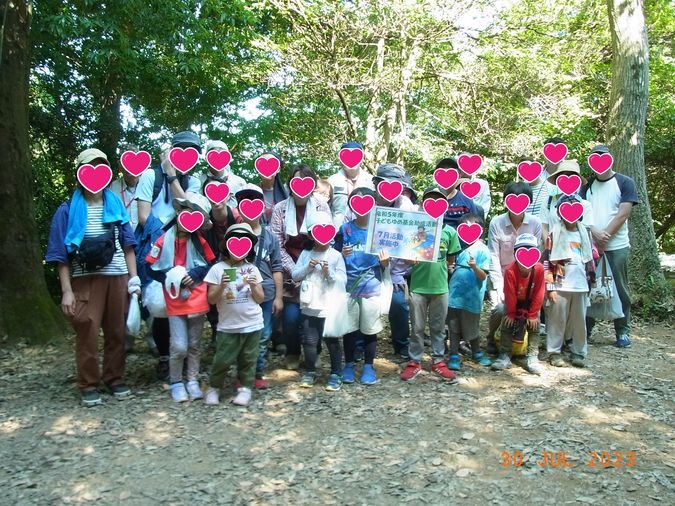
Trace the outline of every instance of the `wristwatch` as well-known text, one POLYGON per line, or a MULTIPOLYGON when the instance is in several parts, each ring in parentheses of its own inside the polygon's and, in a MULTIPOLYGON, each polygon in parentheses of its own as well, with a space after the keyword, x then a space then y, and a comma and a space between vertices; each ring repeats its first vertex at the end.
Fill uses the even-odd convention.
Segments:
POLYGON ((167 181, 169 185, 173 183, 174 181, 178 180, 178 177, 176 176, 168 176, 167 179, 167 181))

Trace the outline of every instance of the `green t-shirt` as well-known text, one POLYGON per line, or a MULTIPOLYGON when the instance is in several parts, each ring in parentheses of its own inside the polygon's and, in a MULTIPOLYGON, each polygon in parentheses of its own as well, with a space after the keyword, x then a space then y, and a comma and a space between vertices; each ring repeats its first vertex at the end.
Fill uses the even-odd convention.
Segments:
POLYGON ((421 262, 413 267, 412 271, 411 280, 410 291, 416 293, 433 295, 447 293, 448 291, 448 275, 446 257, 460 252, 461 248, 457 233, 453 227, 446 225, 442 228, 438 258, 436 262, 421 262))

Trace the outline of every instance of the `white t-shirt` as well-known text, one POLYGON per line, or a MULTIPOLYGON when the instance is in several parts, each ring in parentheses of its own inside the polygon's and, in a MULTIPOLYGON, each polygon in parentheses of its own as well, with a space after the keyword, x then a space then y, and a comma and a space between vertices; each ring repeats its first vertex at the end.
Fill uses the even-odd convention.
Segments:
POLYGON ((555 289, 566 292, 588 292, 588 284, 586 276, 586 270, 585 265, 582 260, 582 249, 580 231, 567 231, 567 235, 569 242, 569 248, 571 252, 571 256, 565 265, 565 276, 561 284, 557 285, 555 289))
MULTIPOLYGON (((559 198, 564 195, 557 187, 547 182, 548 188, 548 192, 547 201, 542 204, 539 217, 542 224, 548 226, 551 230, 551 225, 561 221, 556 208, 556 204, 559 198)), ((593 226, 595 224, 594 219, 594 212, 592 203, 584 199, 583 195, 579 195, 582 197, 582 203, 584 210, 582 219, 582 223, 587 227, 593 226)))
MULTIPOLYGON (((173 205, 173 195, 169 195, 168 202, 165 202, 165 188, 166 184, 162 184, 161 189, 157 197, 154 201, 152 199, 155 180, 155 172, 151 167, 141 174, 136 191, 136 196, 137 200, 143 201, 151 203, 151 213, 156 217, 164 224, 168 223, 176 214, 173 205)), ((199 179, 193 176, 189 175, 188 184, 185 192, 200 193, 200 186, 199 179)))
MULTIPOLYGON (((250 286, 244 281, 244 277, 255 275, 258 283, 262 283, 262 277, 257 267, 251 263, 245 262, 236 267, 236 281, 230 282, 223 292, 223 295, 217 303, 218 317, 217 331, 231 333, 247 333, 261 330, 264 326, 261 306, 252 298, 250 286)), ((204 279, 207 284, 220 285, 224 269, 234 268, 224 261, 220 261, 211 267, 204 279)))
MULTIPOLYGON (((589 187, 582 188, 581 196, 592 203, 593 224, 601 230, 605 229, 618 213, 619 205, 626 202, 634 204, 640 203, 636 190, 635 184, 632 178, 617 173, 606 181, 594 180, 589 187)), ((614 235, 609 239, 605 251, 613 251, 625 248, 630 246, 628 231, 628 223, 626 220, 614 235)))

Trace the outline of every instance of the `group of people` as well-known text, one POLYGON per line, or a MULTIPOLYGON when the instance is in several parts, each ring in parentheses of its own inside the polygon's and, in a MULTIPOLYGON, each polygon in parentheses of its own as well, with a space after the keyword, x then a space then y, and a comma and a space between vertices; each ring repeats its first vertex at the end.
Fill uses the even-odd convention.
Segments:
MULTIPOLYGON (((540 375, 543 369, 538 357, 540 336, 545 330, 547 351, 552 366, 564 366, 563 351, 568 346, 572 365, 583 368, 594 321, 585 317, 598 259, 603 254, 611 267, 624 316, 614 321, 617 347, 630 347, 630 300, 627 276, 628 240, 627 219, 638 200, 632 179, 610 170, 590 178, 575 194, 563 194, 555 184, 557 177, 582 174, 576 159, 546 164, 544 173, 531 182, 512 181, 502 195, 528 195, 530 204, 524 213, 507 212, 491 218, 486 241, 464 242, 456 231, 461 224, 485 226, 493 196, 486 181, 463 172, 455 158, 442 158, 434 169, 456 169, 461 177, 449 189, 434 184, 418 196, 409 174, 399 164, 381 164, 373 176, 359 165, 342 167, 325 181, 304 163, 291 168, 287 183, 276 172, 254 184, 232 173, 229 166, 199 176, 177 171, 168 154, 172 148, 193 148, 205 156, 212 150, 228 149, 220 140, 204 144, 194 132, 179 132, 159 158, 161 163, 136 177, 123 169, 121 178, 95 193, 80 183, 70 199, 59 207, 53 218, 46 260, 56 264, 62 289, 62 309, 74 327, 78 386, 83 406, 100 405, 102 384, 118 399, 131 394, 124 381, 126 312, 130 293, 149 299, 151 291, 162 291, 164 313, 147 319, 158 358, 157 377, 168 382, 173 402, 203 399, 207 405, 218 405, 230 368, 237 367, 235 405, 247 406, 255 389, 267 389, 266 358, 270 345, 285 349, 286 368, 302 370, 300 386, 309 388, 315 385, 317 356, 327 348, 331 367, 324 389, 337 392, 345 383, 375 384, 378 380, 374 361, 385 314, 389 321, 392 351, 406 363, 399 377, 410 382, 421 372, 426 340, 431 341, 431 372, 447 382, 455 382, 464 356, 496 371, 510 367, 515 344, 524 343, 527 371, 540 375), (376 254, 366 251, 369 220, 375 208, 355 210, 354 199, 372 198, 376 205, 407 211, 423 210, 426 199, 447 199, 436 261, 422 261, 390 257, 385 249, 376 254), (199 380, 204 321, 210 322, 215 349, 207 389, 203 393, 199 380), (210 182, 227 183, 230 197, 217 203, 204 195, 210 182), (486 345, 480 345, 479 324, 485 298, 492 303, 486 345), (558 212, 564 203, 583 203, 583 219, 569 222, 558 212), (541 251, 541 261, 528 266, 519 261, 515 253, 522 248, 541 251), (460 191, 460 184, 467 180, 479 181, 481 191, 471 199, 460 191), (392 200, 381 193, 381 183, 399 182, 403 191, 392 200), (298 192, 292 180, 313 180, 312 192, 298 192), (335 335, 335 307, 343 308, 342 335, 335 335), (102 327, 104 338, 102 373, 98 361, 98 333, 102 327), (328 240, 317 232, 334 225, 337 234, 328 240), (191 227, 182 215, 198 215, 200 226, 191 227), (358 357, 364 362, 357 375, 358 357), (343 294, 347 305, 337 304, 343 294)), ((75 166, 111 165, 105 152, 89 148, 78 155, 75 166)), ((592 153, 609 153, 607 146, 597 145, 592 153)), ((341 148, 362 150, 358 143, 347 143, 341 148)))

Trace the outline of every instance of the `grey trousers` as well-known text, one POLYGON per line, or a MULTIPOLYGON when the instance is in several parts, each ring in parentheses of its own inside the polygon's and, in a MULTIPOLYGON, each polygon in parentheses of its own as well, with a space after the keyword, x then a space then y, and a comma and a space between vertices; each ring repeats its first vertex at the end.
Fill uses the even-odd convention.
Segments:
POLYGON ((434 295, 425 294, 411 293, 410 298, 410 304, 412 312, 413 335, 410 341, 409 350, 410 359, 421 363, 424 351, 424 332, 427 320, 429 324, 433 358, 435 362, 443 359, 445 351, 445 325, 448 308, 448 292, 434 295))
MULTIPOLYGON (((624 317, 614 320, 615 334, 617 338, 622 334, 630 335, 630 315, 631 309, 630 290, 628 276, 628 260, 630 248, 628 247, 617 250, 604 252, 610 266, 616 286, 617 294, 621 301, 624 317)), ((592 318, 587 318, 586 323, 588 335, 590 335, 596 321, 592 318)), ((601 275, 601 272, 596 272, 597 276, 601 275)))
POLYGON ((170 383, 182 382, 183 362, 187 356, 187 381, 196 380, 198 376, 200 364, 201 344, 201 337, 206 316, 200 315, 195 317, 189 318, 186 316, 169 316, 170 340, 170 359, 169 363, 170 377, 170 383))
POLYGON ((586 358, 587 353, 586 324, 585 318, 588 301, 588 294, 584 292, 571 292, 557 291, 557 301, 546 308, 547 336, 547 352, 552 353, 560 353, 564 342, 571 339, 572 343, 570 348, 572 353, 586 358))

